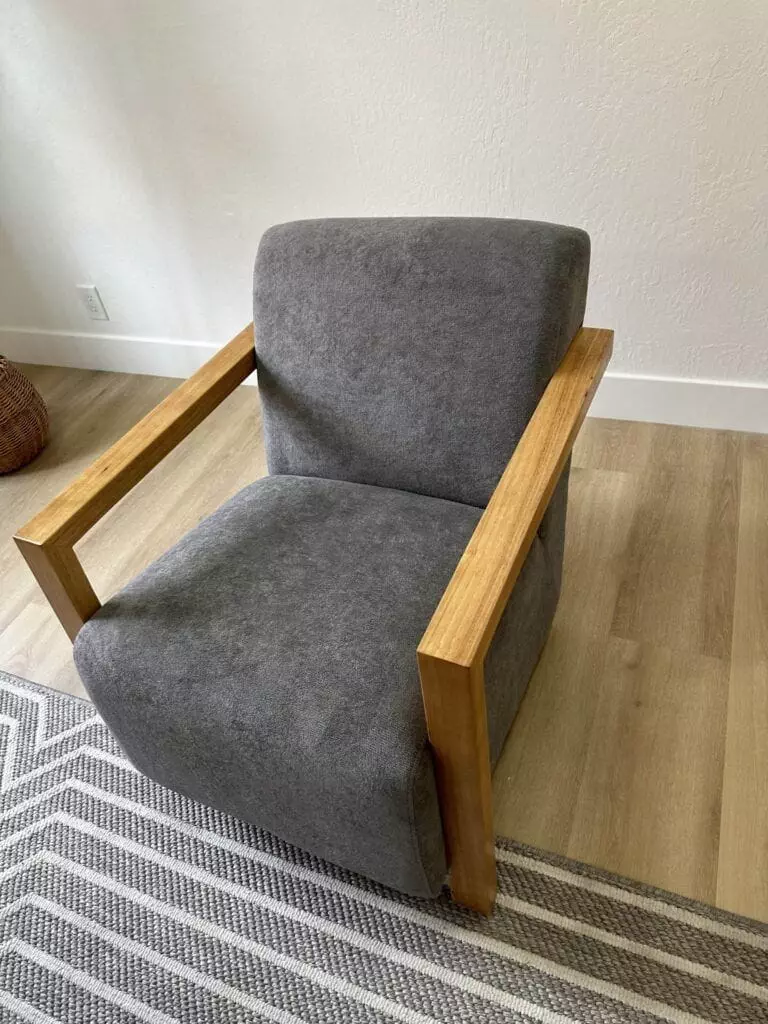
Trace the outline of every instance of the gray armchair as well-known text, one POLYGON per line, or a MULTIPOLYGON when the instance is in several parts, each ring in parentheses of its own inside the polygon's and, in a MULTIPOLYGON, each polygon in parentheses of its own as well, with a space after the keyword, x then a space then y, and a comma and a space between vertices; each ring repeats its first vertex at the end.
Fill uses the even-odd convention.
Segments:
POLYGON ((611 332, 581 329, 587 287, 589 240, 580 230, 539 223, 490 219, 400 218, 304 221, 273 227, 263 237, 256 262, 254 322, 19 533, 16 540, 73 640, 75 661, 90 696, 136 767, 165 785, 264 828, 323 858, 419 897, 437 894, 449 869, 455 898, 487 913, 495 888, 490 793, 491 773, 546 638, 559 594, 570 447, 611 351, 611 332), (270 475, 247 487, 101 607, 74 554, 73 543, 256 366, 270 475))

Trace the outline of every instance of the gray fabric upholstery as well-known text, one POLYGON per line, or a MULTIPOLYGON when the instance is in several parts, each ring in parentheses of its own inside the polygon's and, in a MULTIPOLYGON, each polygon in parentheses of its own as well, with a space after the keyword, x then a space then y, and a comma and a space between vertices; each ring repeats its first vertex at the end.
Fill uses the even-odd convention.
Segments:
MULTIPOLYGON (((436 893, 445 876, 445 860, 433 769, 428 747, 414 650, 481 512, 474 507, 394 490, 314 478, 272 475, 243 490, 103 606, 75 638, 75 661, 90 695, 136 767, 163 784, 265 828, 311 852, 417 896, 436 893)), ((536 540, 488 657, 487 686, 492 748, 496 757, 547 632, 557 596, 545 543, 536 540)))
POLYGON ((484 506, 563 353, 583 320, 589 260, 589 238, 579 229, 526 221, 470 218, 393 218, 301 221, 272 227, 262 238, 255 271, 255 320, 259 383, 270 472, 326 477, 382 485, 484 506))
MULTIPOLYGON (((270 476, 245 489, 113 598, 81 630, 75 644, 76 663, 92 699, 134 763, 157 781, 265 828, 326 859, 415 895, 435 894, 445 875, 445 852, 417 672, 416 647, 478 518, 546 385, 583 317, 589 257, 589 237, 575 229, 518 220, 426 219, 306 221, 274 227, 262 239, 255 272, 256 345, 270 476)), ((496 761, 549 629, 559 593, 568 470, 553 496, 486 658, 486 682, 491 754, 496 761)))

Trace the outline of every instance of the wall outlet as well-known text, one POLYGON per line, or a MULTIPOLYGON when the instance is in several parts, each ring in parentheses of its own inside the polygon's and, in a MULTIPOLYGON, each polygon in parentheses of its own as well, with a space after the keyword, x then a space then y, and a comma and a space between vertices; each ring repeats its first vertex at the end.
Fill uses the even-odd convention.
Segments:
POLYGON ((110 319, 103 302, 96 287, 92 285, 78 285, 77 290, 89 317, 93 320, 102 320, 107 321, 110 319))

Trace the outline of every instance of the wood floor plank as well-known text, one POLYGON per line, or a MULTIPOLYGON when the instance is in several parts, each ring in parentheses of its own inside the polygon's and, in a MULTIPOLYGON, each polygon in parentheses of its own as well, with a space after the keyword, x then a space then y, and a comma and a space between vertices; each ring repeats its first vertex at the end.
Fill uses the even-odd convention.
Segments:
POLYGON ((56 618, 49 613, 46 601, 34 595, 21 609, 7 627, 0 632, 0 668, 15 675, 43 683, 61 691, 84 697, 86 693, 72 661, 71 645, 56 618))
POLYGON ((741 435, 730 431, 720 433, 718 443, 713 446, 713 456, 710 468, 710 487, 706 529, 704 541, 705 553, 702 583, 701 628, 700 641, 702 652, 723 658, 730 658, 731 651, 735 594, 741 471, 742 467, 741 435))
POLYGON ((635 512, 626 563, 611 630, 617 637, 720 658, 730 657, 738 510, 739 448, 737 436, 727 432, 656 426, 652 458, 639 475, 642 498, 635 512))
POLYGON ((718 905, 768 921, 768 437, 746 437, 744 443, 735 596, 735 607, 727 724, 727 736, 720 835, 720 867, 717 896, 718 905))
POLYGON ((575 468, 571 475, 567 524, 566 555, 561 599, 551 634, 509 736, 494 775, 495 825, 497 832, 545 848, 565 852, 573 826, 573 817, 599 695, 599 685, 630 525, 638 496, 635 478, 629 474, 575 468))
POLYGON ((728 666, 724 660, 612 638, 607 645, 587 756, 575 809, 568 855, 654 884, 708 902, 715 902, 717 881, 719 827, 728 691, 728 666))
POLYGON ((573 451, 573 465, 577 467, 637 473, 644 469, 652 457, 654 440, 659 430, 658 425, 635 421, 594 418, 586 419, 573 451))

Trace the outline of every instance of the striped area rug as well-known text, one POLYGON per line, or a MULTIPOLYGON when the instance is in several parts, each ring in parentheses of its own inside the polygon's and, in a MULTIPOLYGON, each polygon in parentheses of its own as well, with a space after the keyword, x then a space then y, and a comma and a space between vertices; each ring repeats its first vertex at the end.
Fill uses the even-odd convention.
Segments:
POLYGON ((208 1022, 317 1022, 406 1022, 543 1022, 553 1024, 674 1021, 686 1024, 768 1021, 768 927, 508 841, 498 843, 499 897, 495 915, 487 920, 455 907, 446 896, 432 903, 403 897, 288 847, 270 835, 169 792, 133 771, 89 703, 0 674, 0 742, 2 806, 0 928, 0 1020, 48 1024, 208 1022))

